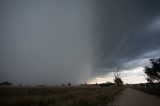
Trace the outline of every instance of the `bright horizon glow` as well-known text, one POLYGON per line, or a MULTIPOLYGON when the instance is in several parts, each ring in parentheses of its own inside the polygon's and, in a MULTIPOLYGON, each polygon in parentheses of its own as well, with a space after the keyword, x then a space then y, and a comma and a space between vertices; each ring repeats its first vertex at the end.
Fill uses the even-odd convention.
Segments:
MULTIPOLYGON (((121 71, 121 75, 120 76, 125 85, 126 83, 129 84, 144 83, 146 83, 146 80, 144 76, 145 76, 144 71, 143 73, 144 68, 142 67, 138 67, 130 70, 125 70, 121 71)), ((98 76, 92 79, 87 82, 89 84, 93 84, 98 83, 99 85, 99 83, 114 82, 114 80, 113 82, 114 76, 112 72, 111 72, 103 76, 102 74, 102 76, 98 76)))

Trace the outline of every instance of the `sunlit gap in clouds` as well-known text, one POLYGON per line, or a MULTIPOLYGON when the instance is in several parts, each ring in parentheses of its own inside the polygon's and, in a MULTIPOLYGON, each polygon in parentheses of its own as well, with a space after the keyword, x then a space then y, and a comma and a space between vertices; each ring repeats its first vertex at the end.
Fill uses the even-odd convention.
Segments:
MULTIPOLYGON (((138 67, 136 68, 127 70, 123 70, 122 69, 121 74, 120 76, 124 83, 124 84, 126 83, 130 84, 141 83, 146 83, 145 75, 143 71, 145 69, 142 67, 138 67)), ((98 84, 100 83, 113 82, 114 78, 113 72, 109 72, 111 73, 108 73, 104 75, 98 76, 88 81, 87 83, 92 84, 98 83, 98 84)))

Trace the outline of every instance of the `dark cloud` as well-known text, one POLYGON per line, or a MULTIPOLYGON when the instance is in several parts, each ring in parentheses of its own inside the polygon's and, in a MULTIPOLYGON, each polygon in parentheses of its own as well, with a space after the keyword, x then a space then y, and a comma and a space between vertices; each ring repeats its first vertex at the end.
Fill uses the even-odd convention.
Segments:
MULTIPOLYGON (((95 11, 95 15, 94 19, 95 23, 94 27, 96 35, 96 40, 98 45, 97 56, 99 56, 96 63, 96 67, 103 68, 101 67, 107 68, 105 67, 112 68, 116 66, 120 66, 128 62, 139 59, 144 54, 153 51, 155 51, 160 48, 160 28, 158 24, 156 30, 156 31, 150 29, 154 22, 155 24, 160 18, 160 6, 159 8, 160 3, 159 1, 141 0, 142 1, 134 0, 123 0, 119 1, 97 1, 93 7, 95 11)), ((150 58, 154 56, 151 56, 147 58, 150 58)))
POLYGON ((90 20, 91 14, 87 4, 83 1, 49 1, 51 0, 43 1, 35 0, 23 1, 17 0, 15 1, 1 1, 0 11, 1 17, 0 23, 1 31, 0 40, 1 44, 0 49, 1 50, 0 55, 1 60, 0 61, 0 81, 9 80, 13 82, 28 84, 51 84, 74 83, 80 83, 85 82, 89 78, 89 74, 91 70, 92 64, 92 52, 93 54, 92 46, 92 42, 90 34, 91 33, 90 26, 90 20))
POLYGON ((86 0, 78 1, 73 0, 65 1, 66 0, 58 1, 52 1, 48 0, 44 1, 31 1, 33 0, 23 1, 17 0, 13 1, 1 0, 0 3, 0 50, 0 81, 9 80, 16 82, 32 84, 50 84, 65 83, 69 82, 74 83, 79 83, 87 81, 90 77, 106 73, 112 71, 113 67, 120 66, 123 68, 128 69, 134 68, 148 64, 147 60, 150 58, 159 56, 160 44, 160 1, 142 0, 106 0, 84 1, 86 0))

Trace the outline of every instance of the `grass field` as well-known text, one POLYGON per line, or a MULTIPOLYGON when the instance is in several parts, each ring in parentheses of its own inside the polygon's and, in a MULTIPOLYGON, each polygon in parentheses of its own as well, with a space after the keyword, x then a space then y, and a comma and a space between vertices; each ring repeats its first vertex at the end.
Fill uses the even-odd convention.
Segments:
POLYGON ((110 101, 111 101, 114 96, 122 90, 122 88, 96 87, 53 87, 39 88, 33 87, 23 88, 25 87, 17 88, 14 87, 10 88, 0 88, 0 106, 104 106, 110 101))

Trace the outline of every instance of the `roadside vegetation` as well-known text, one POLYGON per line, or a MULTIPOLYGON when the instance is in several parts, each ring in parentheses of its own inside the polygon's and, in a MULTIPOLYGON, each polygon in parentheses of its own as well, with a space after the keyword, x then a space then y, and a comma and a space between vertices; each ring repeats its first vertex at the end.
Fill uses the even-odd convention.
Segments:
POLYGON ((79 86, 78 87, 74 87, 70 86, 72 87, 46 87, 42 88, 34 87, 10 87, 5 87, 0 88, 0 106, 104 106, 111 101, 113 97, 123 89, 121 88, 113 87, 109 87, 91 86, 87 86, 83 87, 79 86))
POLYGON ((158 88, 150 88, 144 87, 146 88, 142 87, 138 87, 140 88, 136 88, 136 89, 141 91, 147 93, 160 97, 160 87, 158 88))

